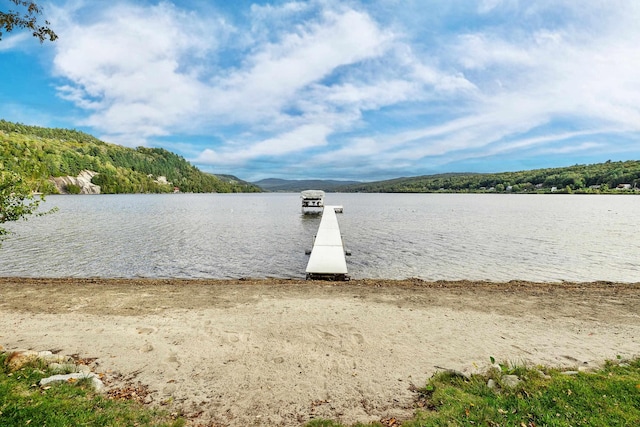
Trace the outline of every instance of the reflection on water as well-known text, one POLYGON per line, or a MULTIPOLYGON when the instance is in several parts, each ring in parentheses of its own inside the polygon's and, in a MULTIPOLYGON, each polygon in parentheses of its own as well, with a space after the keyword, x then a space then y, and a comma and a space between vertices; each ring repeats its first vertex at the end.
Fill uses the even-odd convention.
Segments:
MULTIPOLYGON (((369 194, 327 194, 326 203, 344 205, 346 212, 338 217, 346 247, 354 254, 347 261, 351 277, 362 278, 484 279, 498 281, 517 279, 545 281, 573 280, 582 281, 604 280, 633 282, 640 281, 640 241, 635 220, 640 198, 631 196, 523 195, 369 194)), ((303 277, 308 258, 304 251, 310 249, 320 220, 319 216, 301 214, 299 194, 178 194, 158 195, 50 196, 46 206, 59 206, 58 213, 8 225, 16 234, 9 237, 0 249, 0 276, 60 276, 222 278, 253 277, 303 277)))

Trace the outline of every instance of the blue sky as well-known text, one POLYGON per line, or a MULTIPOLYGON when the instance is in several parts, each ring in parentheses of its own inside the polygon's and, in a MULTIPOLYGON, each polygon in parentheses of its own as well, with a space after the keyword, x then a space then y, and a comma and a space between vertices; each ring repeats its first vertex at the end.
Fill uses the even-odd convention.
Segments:
POLYGON ((40 3, 59 40, 41 45, 24 31, 5 35, 0 42, 0 118, 35 125, 82 129, 108 142, 129 146, 162 147, 180 154, 206 172, 233 174, 250 181, 268 177, 375 180, 443 172, 496 172, 640 158, 640 3, 636 0, 370 0, 252 1, 242 0, 124 1, 69 0, 40 3))

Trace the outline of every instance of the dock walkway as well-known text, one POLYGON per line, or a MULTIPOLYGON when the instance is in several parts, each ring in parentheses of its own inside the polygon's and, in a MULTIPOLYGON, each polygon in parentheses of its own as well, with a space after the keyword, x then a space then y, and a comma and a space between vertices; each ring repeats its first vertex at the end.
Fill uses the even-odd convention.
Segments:
POLYGON ((336 214, 336 210, 341 211, 342 206, 324 206, 320 224, 309 259, 306 270, 306 279, 349 280, 343 243, 336 214))

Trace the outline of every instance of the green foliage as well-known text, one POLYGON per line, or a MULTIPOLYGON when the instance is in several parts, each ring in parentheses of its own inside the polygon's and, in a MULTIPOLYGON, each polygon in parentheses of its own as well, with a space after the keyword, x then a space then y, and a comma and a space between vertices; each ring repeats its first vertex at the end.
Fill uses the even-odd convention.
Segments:
POLYGON ((72 384, 66 383, 56 384, 45 390, 36 385, 41 379, 53 374, 37 364, 26 367, 16 372, 9 372, 4 362, 7 357, 0 353, 0 426, 22 426, 26 425, 60 427, 84 425, 82 426, 164 426, 178 427, 184 425, 184 419, 173 420, 165 413, 147 409, 134 402, 110 400, 93 392, 88 381, 82 381, 72 384))
POLYGON ((504 192, 519 193, 550 193, 553 186, 561 193, 591 194, 612 193, 634 193, 640 189, 640 161, 608 162, 590 165, 578 165, 562 168, 553 168, 491 174, 444 174, 413 177, 359 184, 342 187, 339 191, 354 192, 383 192, 400 193, 409 192, 416 193, 449 192, 500 193, 504 192), (624 184, 630 184, 630 189, 618 188, 624 184))
POLYGON ((0 169, 11 171, 21 176, 32 191, 48 194, 55 192, 55 188, 49 179, 53 177, 66 176, 77 176, 82 170, 91 170, 99 173, 91 180, 95 184, 101 186, 101 193, 164 193, 173 192, 175 186, 182 192, 218 192, 222 193, 237 192, 258 192, 260 188, 242 181, 223 180, 211 174, 203 173, 180 156, 160 148, 150 148, 140 147, 133 149, 103 142, 88 134, 74 130, 47 128, 18 124, 0 120, 0 169), (167 183, 157 179, 162 176, 166 177, 167 183))
MULTIPOLYGON (((454 372, 440 372, 433 376, 422 389, 417 390, 418 409, 413 418, 402 422, 402 427, 471 426, 548 426, 552 427, 581 426, 640 426, 640 358, 625 364, 621 361, 609 362, 599 371, 574 375, 565 375, 560 370, 542 367, 530 368, 523 366, 511 366, 507 363, 500 364, 500 369, 492 369, 483 375, 474 375, 466 379, 454 372), (504 375, 517 375, 522 381, 514 387, 503 385, 502 379, 504 375), (494 380, 496 387, 488 387, 489 380, 494 380)), ((343 424, 324 420, 313 420, 306 427, 339 427, 343 424)), ((377 422, 369 426, 378 426, 377 422)))
POLYGON ((626 365, 609 363, 600 372, 563 375, 558 369, 546 369, 546 374, 538 369, 530 369, 523 367, 507 368, 503 364, 501 370, 494 369, 485 375, 476 375, 467 380, 444 373, 436 374, 428 383, 428 388, 422 389, 423 406, 431 409, 419 411, 415 419, 402 424, 406 427, 452 425, 500 425, 549 426, 640 425, 640 359, 626 365), (502 374, 516 374, 523 381, 515 387, 500 387, 502 374), (492 378, 498 385, 494 388, 489 388, 486 383, 492 378))
POLYGON ((48 27, 49 22, 44 20, 44 25, 38 24, 38 15, 42 14, 42 9, 35 2, 22 0, 8 0, 21 9, 19 10, 10 10, 6 12, 0 11, 0 41, 4 32, 10 32, 17 28, 25 29, 31 32, 33 36, 39 39, 41 43, 48 38, 51 41, 55 41, 58 37, 53 30, 48 27))
POLYGON ((29 187, 22 179, 19 175, 11 172, 5 172, 0 167, 0 242, 9 232, 1 226, 1 224, 22 219, 26 219, 27 216, 35 214, 39 205, 45 199, 34 196, 29 187))
POLYGON ((80 194, 81 192, 81 187, 78 186, 74 184, 67 184, 66 187, 66 191, 70 194, 80 194))

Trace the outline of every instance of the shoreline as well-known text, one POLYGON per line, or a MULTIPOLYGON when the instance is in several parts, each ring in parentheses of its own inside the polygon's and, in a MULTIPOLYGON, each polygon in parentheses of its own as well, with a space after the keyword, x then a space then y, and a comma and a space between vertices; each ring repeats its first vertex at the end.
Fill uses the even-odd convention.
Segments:
POLYGON ((327 284, 335 285, 402 286, 427 287, 497 287, 521 287, 532 286, 538 287, 557 286, 571 288, 588 286, 605 287, 628 287, 640 286, 640 281, 634 282, 626 282, 601 280, 585 281, 569 281, 565 280, 551 281, 538 281, 519 279, 503 281, 463 279, 457 280, 430 280, 412 277, 400 279, 376 278, 370 278, 352 279, 344 281, 318 280, 307 280, 303 278, 279 277, 207 278, 135 277, 96 277, 56 276, 51 277, 41 276, 0 276, 0 285, 10 283, 33 283, 54 284, 78 282, 75 284, 94 284, 98 283, 113 284, 145 284, 149 285, 168 284, 209 284, 213 285, 230 284, 261 284, 265 285, 272 284, 310 285, 327 284))
POLYGON ((489 359, 567 367, 595 367, 607 359, 640 356, 640 283, 616 283, 606 282, 566 283, 445 281, 427 282, 417 279, 326 282, 285 279, 132 279, 0 277, 0 346, 11 349, 53 350, 93 360, 92 369, 107 374, 113 384, 140 384, 150 390, 149 401, 197 416, 192 422, 227 426, 270 425, 294 426, 321 417, 349 423, 376 421, 386 417, 406 418, 414 411, 412 386, 421 386, 440 366, 468 373, 483 371, 490 364, 489 359))

